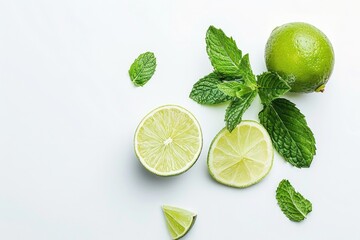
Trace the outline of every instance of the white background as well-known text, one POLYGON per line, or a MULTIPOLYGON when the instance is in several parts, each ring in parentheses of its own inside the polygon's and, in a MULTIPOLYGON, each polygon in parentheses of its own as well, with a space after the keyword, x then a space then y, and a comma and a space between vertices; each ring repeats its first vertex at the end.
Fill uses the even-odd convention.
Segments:
MULTIPOLYGON (((360 119, 359 106, 360 96, 359 37, 360 8, 357 0, 329 1, 264 1, 164 0, 66 0, 58 1, 36 0, 1 0, 0 5, 0 239, 8 240, 149 239, 169 239, 160 207, 166 203, 198 212, 198 218, 193 229, 184 239, 359 239, 360 166, 359 155, 360 119), (335 69, 324 94, 291 94, 287 96, 302 110, 317 139, 317 152, 310 169, 297 169, 288 164, 276 153, 272 172, 260 183, 247 189, 228 188, 213 181, 207 172, 206 157, 210 141, 224 125, 223 119, 226 105, 211 107, 198 105, 188 98, 192 85, 212 69, 206 54, 204 37, 208 26, 213 24, 233 36, 244 53, 249 53, 254 72, 258 74, 266 70, 263 57, 266 40, 274 27, 292 21, 303 21, 311 23, 321 29, 332 41, 336 56, 335 69), (142 117, 155 107, 169 103, 182 105, 195 114, 202 127, 205 146, 198 161, 186 174, 170 178, 157 177, 145 171, 133 154, 133 134, 142 117), (297 190, 313 202, 313 211, 303 223, 291 223, 282 213, 276 203, 275 192, 277 185, 284 178, 289 179, 297 190), (135 58, 144 51, 152 51, 156 54, 158 65, 155 75, 144 88, 134 88, 128 76, 128 69, 135 58)), ((243 118, 256 120, 261 107, 258 98, 243 118)))

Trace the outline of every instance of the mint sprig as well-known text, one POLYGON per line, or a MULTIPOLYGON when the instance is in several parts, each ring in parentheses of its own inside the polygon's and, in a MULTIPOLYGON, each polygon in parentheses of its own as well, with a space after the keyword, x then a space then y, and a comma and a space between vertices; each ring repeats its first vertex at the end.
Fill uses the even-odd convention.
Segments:
POLYGON ((225 121, 227 129, 231 132, 241 121, 244 113, 250 106, 258 93, 264 108, 259 114, 260 121, 268 131, 271 137, 276 150, 291 164, 297 167, 309 167, 315 154, 316 149, 314 136, 307 124, 304 116, 295 105, 288 100, 279 98, 289 91, 290 87, 285 80, 278 74, 271 72, 266 72, 257 76, 252 71, 248 54, 242 55, 242 51, 238 48, 233 38, 228 36, 220 29, 210 26, 206 35, 206 49, 211 63, 214 68, 214 72, 206 76, 195 83, 189 97, 200 104, 216 104, 231 101, 225 112, 225 121))
POLYGON ((134 84, 136 86, 143 86, 150 80, 154 73, 156 68, 156 59, 154 53, 150 52, 146 52, 144 53, 139 55, 137 59, 134 61, 129 70, 129 75, 131 80, 134 84))
POLYGON ((282 180, 279 184, 276 193, 276 198, 279 206, 283 213, 292 221, 299 222, 305 219, 308 214, 312 211, 312 203, 301 195, 301 194, 295 191, 295 190, 288 180, 282 180))

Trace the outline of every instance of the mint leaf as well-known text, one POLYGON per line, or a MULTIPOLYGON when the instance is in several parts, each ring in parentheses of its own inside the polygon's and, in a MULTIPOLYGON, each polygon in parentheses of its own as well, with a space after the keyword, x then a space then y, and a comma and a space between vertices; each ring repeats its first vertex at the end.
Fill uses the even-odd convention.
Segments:
POLYGON ((147 53, 140 54, 138 58, 134 61, 129 70, 129 75, 131 80, 134 84, 136 86, 144 86, 150 79, 153 75, 155 71, 156 65, 156 59, 154 53, 150 52, 145 52, 147 53))
POLYGON ((305 167, 309 167, 316 152, 315 141, 312 131, 308 126, 304 116, 294 104, 288 100, 281 98, 273 100, 269 105, 264 105, 264 109, 259 114, 259 118, 261 123, 267 130, 271 138, 275 148, 285 159, 287 161, 294 166, 300 168, 305 167))
POLYGON ((210 26, 207 32, 206 36, 207 52, 211 62, 214 68, 219 74, 227 76, 240 77, 245 81, 246 85, 254 89, 256 88, 256 78, 252 71, 249 59, 249 55, 247 54, 242 57, 242 52, 238 48, 235 41, 231 37, 227 37, 223 31, 212 26, 210 26))
POLYGON ((295 190, 288 180, 282 180, 279 184, 276 193, 276 198, 279 206, 284 214, 292 221, 299 222, 305 219, 308 213, 312 212, 312 203, 308 200, 304 198, 301 194, 295 191, 295 190))
POLYGON ((220 81, 220 76, 215 73, 212 73, 204 77, 194 84, 194 85, 190 94, 190 98, 198 103, 203 104, 216 104, 228 101, 232 99, 232 98, 228 96, 218 89, 218 85, 222 83, 221 79, 220 81))
POLYGON ((257 79, 259 94, 261 101, 264 104, 268 104, 273 100, 284 94, 290 90, 291 89, 287 82, 279 75, 276 73, 270 72, 266 72, 256 77, 258 78, 257 79))
POLYGON ((253 90, 242 83, 235 81, 230 81, 228 82, 224 82, 217 85, 220 91, 221 91, 225 94, 231 97, 240 97, 245 94, 253 90))
POLYGON ((245 54, 243 58, 241 60, 239 67, 239 75, 242 76, 247 86, 251 87, 253 89, 257 86, 256 82, 256 78, 252 71, 249 58, 249 54, 245 54))
POLYGON ((220 29, 215 28, 214 26, 210 26, 207 31, 206 36, 207 52, 210 60, 215 70, 221 74, 229 76, 239 76, 239 67, 242 56, 242 52, 237 47, 236 43, 233 39, 226 36, 224 32, 220 29))
POLYGON ((243 114, 250 106, 257 94, 257 92, 256 91, 252 91, 232 101, 226 110, 225 118, 226 126, 230 133, 240 122, 241 122, 243 114))

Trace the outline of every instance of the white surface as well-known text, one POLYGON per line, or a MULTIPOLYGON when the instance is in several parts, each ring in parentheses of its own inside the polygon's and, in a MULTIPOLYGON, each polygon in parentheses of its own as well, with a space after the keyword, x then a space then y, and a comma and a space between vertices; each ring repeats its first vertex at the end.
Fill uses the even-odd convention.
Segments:
MULTIPOLYGON (((358 25, 360 18, 358 1, 284 1, 142 0, 69 0, 57 1, 35 0, 0 1, 0 239, 68 240, 83 239, 169 239, 160 207, 164 203, 195 210, 199 214, 195 226, 185 239, 359 239, 359 176, 360 163, 359 158, 360 116, 358 104, 360 100, 359 36, 358 25), (209 25, 213 24, 234 37, 242 51, 249 52, 255 73, 266 71, 263 56, 265 42, 273 27, 291 21, 305 21, 313 24, 325 32, 333 43, 336 55, 335 70, 324 94, 294 95, 290 96, 306 116, 309 124, 315 133, 318 151, 310 169, 294 169, 277 155, 271 172, 267 178, 259 184, 244 190, 229 188, 216 183, 208 176, 206 164, 207 150, 212 139, 223 126, 224 106, 208 107, 199 105, 189 99, 188 94, 194 82, 212 70, 205 51, 204 35, 209 25), (147 172, 135 158, 133 150, 133 132, 143 116, 155 107, 169 103, 181 104, 195 114, 203 129, 204 147, 199 161, 185 174, 171 178, 156 177, 147 172), (277 183, 287 177, 301 193, 313 202, 313 211, 307 220, 299 224, 290 222, 279 210, 274 195, 277 183), (158 60, 157 72, 144 88, 133 88, 127 73, 129 66, 138 55, 147 50, 155 52, 158 60)), ((258 100, 245 115, 245 119, 256 119, 261 107, 258 100)))

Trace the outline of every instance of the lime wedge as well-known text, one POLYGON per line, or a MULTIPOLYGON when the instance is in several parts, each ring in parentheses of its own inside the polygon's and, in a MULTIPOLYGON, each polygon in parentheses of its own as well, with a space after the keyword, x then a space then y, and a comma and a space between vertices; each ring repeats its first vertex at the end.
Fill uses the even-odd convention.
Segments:
POLYGON ((264 127, 255 121, 242 121, 231 133, 225 128, 219 132, 212 142, 208 155, 208 168, 211 176, 217 181, 228 186, 242 188, 247 187, 259 182, 261 180, 268 174, 272 166, 274 153, 270 137, 264 127))
POLYGON ((179 174, 184 172, 190 168, 195 163, 199 156, 202 148, 202 133, 198 122, 190 112, 179 106, 171 105, 167 105, 158 108, 149 113, 140 123, 135 133, 135 152, 138 158, 144 167, 151 172, 157 175, 164 176, 170 176, 179 174))
POLYGON ((163 212, 165 216, 166 220, 167 227, 169 231, 172 238, 173 239, 179 239, 182 237, 190 230, 194 223, 196 219, 196 214, 193 213, 189 211, 179 208, 168 206, 162 206, 163 212))

